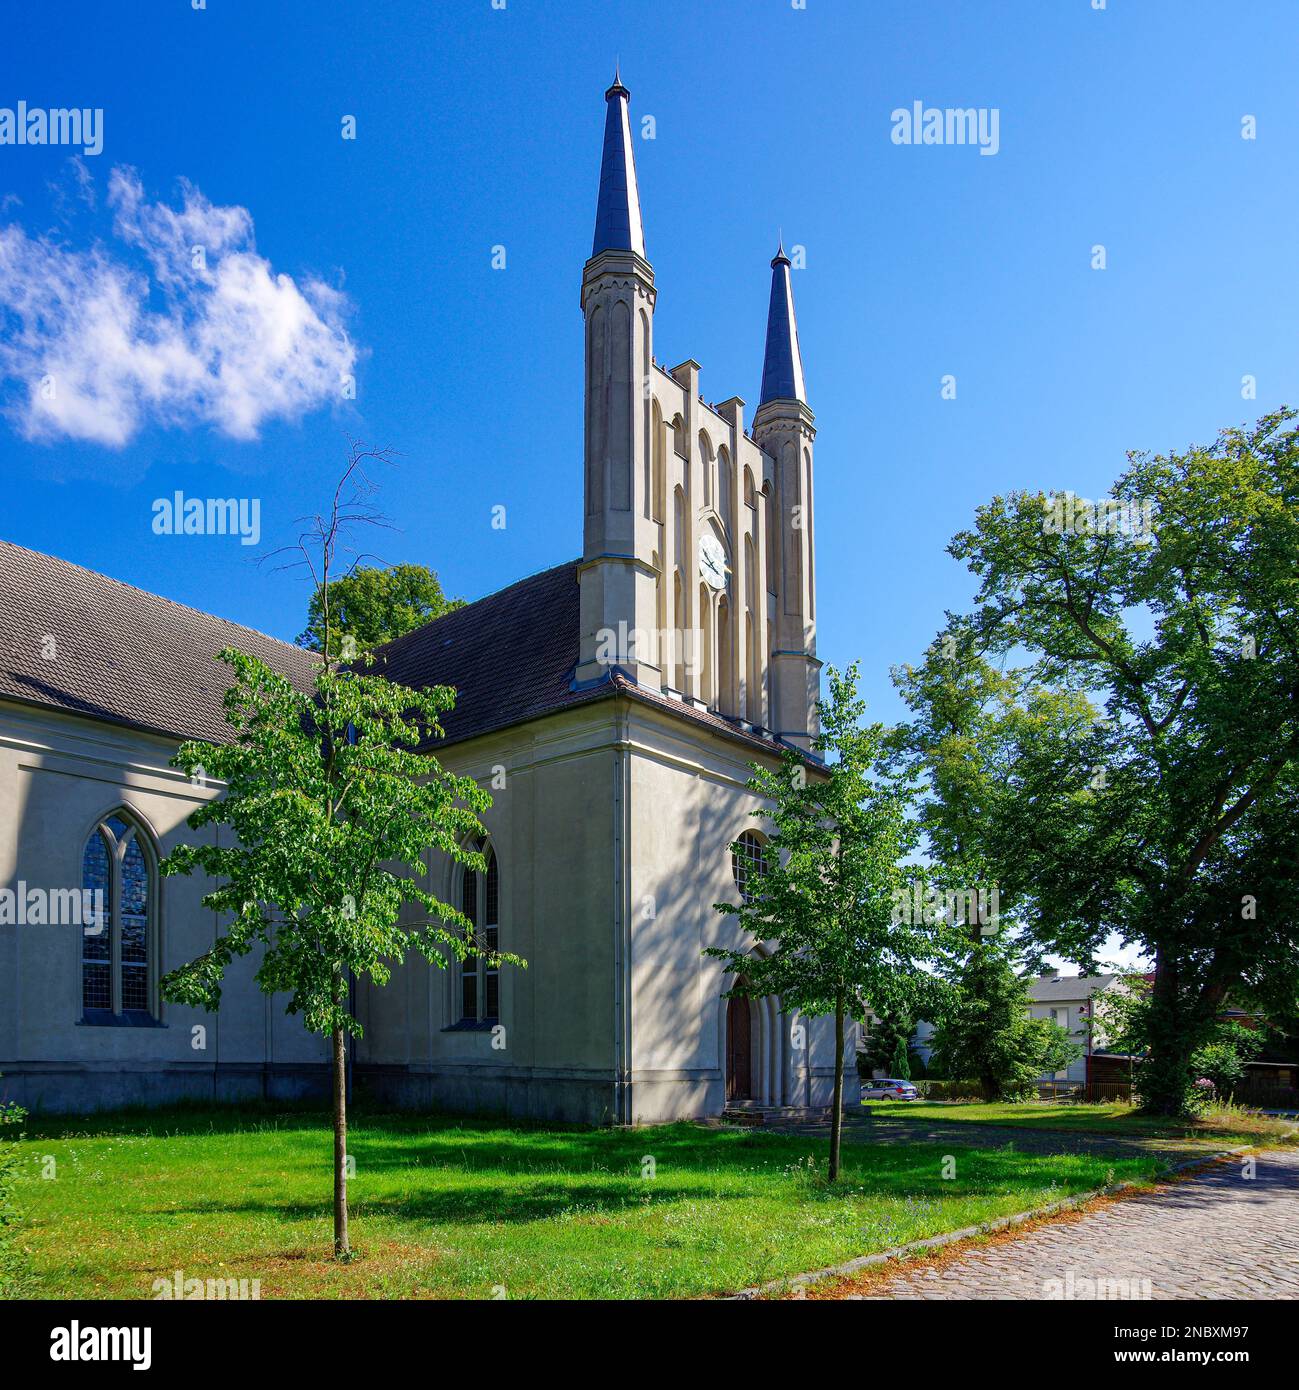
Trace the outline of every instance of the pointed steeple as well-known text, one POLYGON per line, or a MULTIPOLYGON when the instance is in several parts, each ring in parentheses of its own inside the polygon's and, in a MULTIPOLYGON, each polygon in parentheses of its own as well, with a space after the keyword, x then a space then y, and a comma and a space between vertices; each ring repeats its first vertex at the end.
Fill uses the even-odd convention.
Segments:
POLYGON ((770 299, 765 352, 759 405, 774 400, 795 400, 806 404, 804 377, 790 279, 790 260, 783 250, 783 237, 776 255, 771 262, 773 272, 770 299))
POLYGON ((631 250, 644 259, 645 251, 629 117, 629 91, 621 82, 620 73, 616 72, 614 82, 605 94, 607 105, 599 191, 592 253, 593 257, 606 250, 631 250))

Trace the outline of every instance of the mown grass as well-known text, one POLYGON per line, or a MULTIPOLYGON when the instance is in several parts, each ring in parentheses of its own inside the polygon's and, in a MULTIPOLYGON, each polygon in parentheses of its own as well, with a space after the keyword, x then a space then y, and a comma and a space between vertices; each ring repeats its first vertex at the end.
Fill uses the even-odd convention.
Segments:
POLYGON ((874 1114, 915 1120, 986 1124, 1016 1128, 1081 1132, 1113 1137, 1121 1136, 1199 1140, 1218 1146, 1225 1142, 1289 1144, 1299 1142, 1299 1122, 1266 1116, 1238 1107, 1225 1105, 1192 1120, 1176 1120, 1147 1115, 1125 1103, 1094 1104, 1046 1103, 923 1102, 870 1102, 865 1103, 874 1114))
POLYGON ((349 1141, 357 1172, 349 1187, 356 1259, 348 1265, 331 1261, 330 1132, 324 1112, 246 1109, 169 1111, 88 1119, 28 1121, 18 1195, 25 1219, 19 1237, 33 1266, 36 1297, 149 1297, 158 1278, 260 1278, 262 1297, 651 1298, 713 1294, 822 1266, 1023 1209, 1121 1179, 1144 1181, 1157 1174, 1157 1156, 1026 1155, 1004 1148, 955 1148, 955 1177, 943 1179, 944 1145, 846 1145, 843 1181, 831 1188, 823 1182, 824 1140, 681 1124, 632 1131, 533 1127, 425 1116, 363 1113, 355 1117, 349 1141))

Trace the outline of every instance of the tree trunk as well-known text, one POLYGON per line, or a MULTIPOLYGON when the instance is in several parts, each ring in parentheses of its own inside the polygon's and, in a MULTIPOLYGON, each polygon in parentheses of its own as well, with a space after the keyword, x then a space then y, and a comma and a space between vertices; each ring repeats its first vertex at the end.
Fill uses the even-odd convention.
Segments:
POLYGON ((839 1177, 843 1110, 844 1028, 845 998, 841 989, 836 995, 835 1018, 835 1052, 830 1154, 827 1180, 834 1183, 839 1177))
POLYGON ((346 1089, 346 1038, 342 1026, 333 1029, 334 1181, 334 1251, 336 1259, 350 1258, 346 1181, 347 1146, 346 1089))
POLYGON ((1178 971, 1161 950, 1156 952, 1155 976, 1151 993, 1149 1051, 1141 1075, 1142 1109, 1154 1115, 1178 1117, 1187 1113, 1190 1085, 1191 1055, 1194 1049, 1189 1021, 1182 1016, 1178 971))

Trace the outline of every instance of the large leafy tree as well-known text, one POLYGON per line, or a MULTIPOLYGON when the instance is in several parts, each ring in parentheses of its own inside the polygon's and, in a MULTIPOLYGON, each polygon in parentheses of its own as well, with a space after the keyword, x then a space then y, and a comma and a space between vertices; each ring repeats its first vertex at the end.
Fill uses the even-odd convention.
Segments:
MULTIPOLYGON (((173 761, 193 777, 220 783, 223 792, 188 817, 191 829, 226 826, 234 833, 176 847, 161 867, 166 874, 206 873, 218 884, 203 900, 225 923, 210 950, 165 976, 162 992, 173 1001, 210 1010, 219 1007, 223 975, 234 958, 262 949, 256 979, 263 991, 287 994, 287 1009, 331 1042, 334 1119, 334 1249, 341 1259, 350 1254, 346 1192, 346 1038, 362 1031, 349 1006, 350 983, 365 977, 380 986, 412 950, 443 968, 450 956, 488 955, 493 963, 517 958, 488 952, 474 937, 469 921, 422 886, 429 851, 437 851, 482 873, 486 866, 472 845, 483 830, 477 816, 491 801, 474 780, 449 774, 425 748, 441 733, 440 717, 455 703, 451 688, 407 689, 368 672, 366 657, 346 668, 322 655, 310 689, 302 689, 255 658, 230 648, 220 655, 235 675, 223 704, 236 738, 225 745, 185 742, 173 761)), ((326 591, 341 533, 364 513, 349 503, 367 490, 361 482, 353 493, 337 492, 331 508, 302 539, 303 552, 326 591)), ((326 606, 321 651, 335 649, 326 606)), ((360 470, 364 455, 354 451, 346 481, 360 470)))
POLYGON ((1025 981, 1016 973, 1013 962, 1003 943, 993 938, 974 939, 965 958, 955 974, 955 992, 934 1034, 935 1066, 953 1079, 977 1081, 986 1100, 1020 1101, 1035 1096, 1037 1079, 1045 1073, 1061 1070, 1080 1055, 1081 1049, 1070 1041, 1065 1030, 1050 1020, 1029 1018, 1029 999, 1025 981))
POLYGON ((316 652, 325 651, 325 626, 329 626, 333 648, 329 654, 335 658, 366 650, 409 632, 463 605, 463 600, 446 598, 436 572, 417 564, 398 564, 387 568, 358 566, 315 590, 309 604, 307 627, 298 639, 298 644, 316 652))
MULTIPOLYGON (((981 581, 973 613, 948 628, 967 639, 979 672, 1013 659, 1019 666, 968 715, 993 750, 989 775, 973 770, 979 815, 962 820, 966 840, 996 875, 1013 882, 1016 907, 1038 946, 1090 969, 1112 931, 1155 962, 1144 1103, 1158 1113, 1182 1113, 1192 1092, 1194 1054, 1208 1040, 1227 992, 1245 987, 1276 1013, 1292 1012, 1299 983, 1299 917, 1293 907, 1299 867, 1299 620, 1299 437, 1292 410, 1282 410, 1182 454, 1131 456, 1113 495, 1131 507, 1150 507, 1153 535, 1125 535, 1110 524, 1053 525, 1051 498, 1021 492, 993 499, 949 548, 981 581)), ((927 720, 937 710, 933 691, 912 691, 927 720)), ((960 794, 955 776, 938 798, 960 794)))
MULTIPOLYGON (((1192 1093, 1197 1107, 1214 1097, 1206 1095, 1199 1083, 1206 1079, 1212 1083, 1213 1095, 1220 1099, 1229 1099, 1236 1086, 1245 1078, 1247 1063, 1258 1055, 1271 1040, 1281 1038, 1271 1026, 1256 1019, 1247 1022, 1224 1014, 1216 1017, 1191 1058, 1191 1068, 1197 1083, 1192 1093)), ((1132 1056, 1135 1088, 1140 1095, 1145 1087, 1153 1037, 1152 983, 1143 975, 1130 975, 1116 987, 1095 996, 1095 1025, 1108 1050, 1132 1056)))
POLYGON ((863 724, 865 707, 857 692, 858 671, 855 665, 842 673, 828 667, 829 698, 820 705, 821 730, 813 745, 825 768, 810 768, 802 754, 786 749, 776 769, 755 764, 749 786, 766 804, 754 814, 771 831, 765 870, 752 875, 739 902, 717 904, 718 911, 735 916, 747 941, 736 949, 710 948, 706 953, 724 960, 738 980, 732 992, 748 996, 781 995, 785 1007, 811 1017, 832 1016, 835 1042, 832 1124, 828 1176, 834 1182, 840 1169, 845 1023, 863 1015, 869 1002, 918 1015, 935 982, 922 966, 939 955, 944 923, 893 921, 899 896, 909 894, 916 871, 904 863, 916 840, 906 785, 886 775, 882 764, 885 732, 881 724, 863 724), (766 953, 752 951, 760 942, 766 953))

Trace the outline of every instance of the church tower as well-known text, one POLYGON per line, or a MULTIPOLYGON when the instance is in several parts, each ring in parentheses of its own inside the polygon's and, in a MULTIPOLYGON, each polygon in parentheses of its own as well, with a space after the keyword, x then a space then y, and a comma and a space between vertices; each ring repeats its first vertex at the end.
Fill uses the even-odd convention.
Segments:
POLYGON ((820 662, 816 658, 813 498, 814 417, 807 403, 790 276, 791 262, 781 244, 771 263, 772 278, 760 401, 754 420, 754 440, 774 462, 775 481, 773 525, 779 542, 774 560, 777 571, 769 675, 774 733, 805 748, 820 729, 817 713, 820 662))
POLYGON ((657 649, 655 546, 658 534, 651 501, 650 380, 655 289, 653 269, 646 258, 629 114, 629 92, 617 75, 606 95, 606 119, 592 254, 582 272, 581 303, 585 319, 585 513, 583 557, 579 572, 581 638, 576 678, 578 685, 608 677, 614 664, 640 684, 657 691, 663 682, 657 649))

